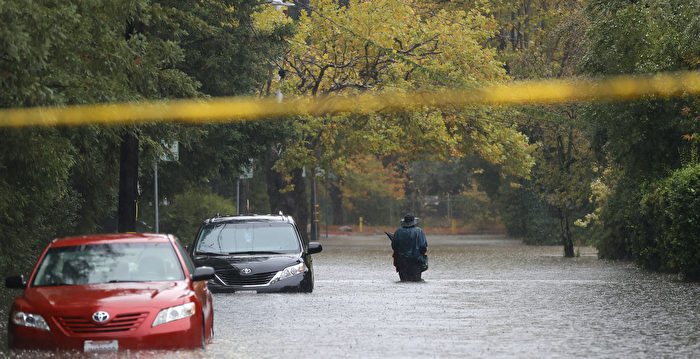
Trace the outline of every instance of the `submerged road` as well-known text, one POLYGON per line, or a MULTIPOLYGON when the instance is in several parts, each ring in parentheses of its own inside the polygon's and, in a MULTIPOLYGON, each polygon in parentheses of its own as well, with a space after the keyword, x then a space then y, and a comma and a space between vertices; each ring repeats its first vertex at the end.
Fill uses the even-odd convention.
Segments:
POLYGON ((316 287, 312 294, 215 294, 215 339, 205 350, 159 353, 120 353, 114 357, 155 357, 210 358, 434 358, 563 358, 568 357, 601 358, 621 357, 630 358, 700 358, 700 285, 679 282, 672 276, 643 272, 632 264, 598 260, 592 248, 581 248, 579 258, 564 259, 562 247, 533 247, 499 236, 463 236, 447 237, 429 236, 430 269, 424 273, 425 283, 401 283, 391 264, 391 250, 384 234, 374 236, 321 238, 324 251, 314 256, 316 287))
POLYGON ((578 258, 564 259, 562 247, 532 247, 498 236, 429 237, 430 269, 424 273, 425 283, 401 283, 391 264, 391 251, 387 237, 379 236, 321 238, 325 251, 315 256, 316 288, 313 294, 251 294, 219 295, 215 297, 217 330, 215 342, 205 351, 213 357, 249 358, 356 357, 384 358, 451 357, 580 357, 599 358, 622 357, 700 357, 700 285, 675 282, 674 277, 642 272, 631 264, 597 260, 594 249, 582 248, 578 258))

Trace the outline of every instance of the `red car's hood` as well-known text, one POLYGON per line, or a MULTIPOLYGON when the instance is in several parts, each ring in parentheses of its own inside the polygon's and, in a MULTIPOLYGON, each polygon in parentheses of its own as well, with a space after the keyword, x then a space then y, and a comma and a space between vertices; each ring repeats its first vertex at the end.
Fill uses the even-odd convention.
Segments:
POLYGON ((138 282, 83 285, 76 285, 33 287, 26 290, 21 298, 30 306, 45 309, 54 308, 63 311, 70 311, 74 309, 82 309, 100 307, 161 307, 165 305, 175 305, 194 294, 189 288, 186 281, 172 281, 170 282, 138 282))

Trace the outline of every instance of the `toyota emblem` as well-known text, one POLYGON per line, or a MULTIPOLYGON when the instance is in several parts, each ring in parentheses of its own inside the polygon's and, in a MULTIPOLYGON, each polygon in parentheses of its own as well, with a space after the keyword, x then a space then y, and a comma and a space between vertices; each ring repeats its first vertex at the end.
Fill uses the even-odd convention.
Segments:
POLYGON ((104 311, 100 311, 93 313, 92 318, 95 322, 99 323, 103 323, 109 320, 110 317, 108 313, 104 311))
POLYGON ((250 274, 252 271, 252 269, 248 268, 244 268, 240 271, 242 275, 243 274, 250 274))

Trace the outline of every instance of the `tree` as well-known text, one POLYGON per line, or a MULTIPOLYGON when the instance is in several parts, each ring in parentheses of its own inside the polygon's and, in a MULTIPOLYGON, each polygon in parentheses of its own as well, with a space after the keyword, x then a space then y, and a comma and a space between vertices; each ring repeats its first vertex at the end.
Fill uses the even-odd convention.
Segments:
MULTIPOLYGON (((384 1, 356 1, 340 7, 333 0, 311 1, 298 18, 298 33, 290 40, 290 48, 281 65, 287 74, 283 82, 272 83, 273 87, 280 87, 285 94, 320 96, 350 94, 364 92, 400 91, 434 88, 441 86, 475 86, 486 81, 504 81, 505 77, 500 63, 494 59, 495 52, 483 47, 493 23, 477 9, 470 11, 445 11, 436 3, 384 1)), ((342 179, 347 165, 358 156, 373 154, 395 164, 426 158, 442 160, 476 152, 484 158, 502 165, 506 172, 525 176, 532 164, 526 138, 514 128, 492 121, 501 113, 492 109, 476 108, 456 108, 440 110, 415 109, 399 113, 378 113, 362 115, 338 115, 300 118, 297 124, 300 135, 283 149, 275 168, 284 178, 300 167, 325 169, 342 179)))
MULTIPOLYGON (((341 182, 327 177, 326 182, 338 183, 340 195, 345 208, 340 212, 349 215, 346 222, 342 217, 338 223, 356 223, 358 217, 363 217, 366 224, 371 225, 386 225, 401 216, 400 208, 397 204, 405 197, 404 186, 404 178, 400 176, 398 171, 390 164, 384 166, 379 159, 371 155, 367 155, 347 164, 347 170, 341 182)), ((333 216, 339 214, 334 210, 333 216)))
MULTIPOLYGON (((653 184, 665 178, 669 172, 683 167, 681 156, 687 144, 683 136, 699 132, 697 121, 692 119, 700 112, 700 101, 695 97, 686 96, 674 99, 647 98, 626 103, 601 104, 591 105, 584 114, 595 130, 593 142, 597 157, 606 162, 614 175, 602 178, 610 193, 597 211, 597 221, 593 223, 600 239, 597 244, 602 258, 633 258, 640 262, 645 252, 656 251, 657 241, 652 237, 657 230, 655 219, 639 211, 640 202, 655 188, 653 184)), ((700 51, 700 40, 697 35, 700 31, 700 3, 696 0, 690 2, 677 0, 665 1, 650 0, 635 2, 617 1, 593 1, 586 11, 592 25, 589 33, 590 45, 583 62, 583 70, 594 75, 631 74, 644 74, 662 71, 693 70, 700 64, 697 55, 700 51)))
MULTIPOLYGON (((527 134, 534 149, 536 162, 531 179, 510 178, 504 181, 498 194, 494 197, 499 204, 506 227, 511 235, 523 237, 526 243, 549 244, 558 243, 563 245, 565 257, 574 256, 573 222, 587 209, 594 159, 591 155, 590 146, 586 137, 587 126, 580 118, 581 107, 573 105, 561 106, 529 106, 512 109, 511 117, 523 133, 527 134)), ((557 78, 575 76, 579 73, 577 67, 586 45, 580 41, 589 26, 584 11, 585 2, 576 0, 534 0, 522 1, 502 0, 493 2, 491 13, 499 25, 499 32, 490 43, 499 50, 499 58, 504 61, 510 75, 517 79, 557 78)))
MULTIPOLYGON (((142 37, 127 42, 124 36, 125 19, 135 16, 150 4, 145 1, 133 2, 129 8, 119 1, 91 2, 45 2, 19 1, 1 4, 0 15, 3 25, 0 37, 5 45, 0 60, 2 93, 0 103, 4 107, 77 104, 99 102, 136 100, 142 97, 131 86, 143 86, 144 78, 136 75, 147 66, 140 66, 136 59, 145 59, 147 44, 142 37)), ((82 229, 88 230, 96 228, 101 219, 115 208, 102 205, 113 201, 115 182, 104 178, 115 178, 118 160, 116 154, 122 129, 87 126, 79 129, 61 128, 45 129, 3 130, 2 152, 7 155, 0 160, 0 167, 8 169, 8 174, 2 176, 2 197, 10 199, 1 210, 3 219, 0 225, 5 232, 3 253, 26 253, 30 256, 51 238, 82 229)), ((158 48, 158 54, 168 58, 171 53, 158 48)), ((171 71, 158 71, 158 75, 167 76, 171 71)), ((7 265, 19 266, 18 260, 7 265)))
MULTIPOLYGON (((222 2, 218 1, 165 1, 178 11, 172 11, 175 19, 171 27, 161 27, 160 32, 165 36, 172 34, 170 39, 183 47, 184 61, 178 63, 176 67, 194 78, 200 83, 201 96, 214 97, 256 94, 265 96, 270 89, 265 86, 275 66, 270 60, 280 57, 285 44, 282 39, 293 31, 292 25, 285 23, 264 28, 258 28, 254 20, 264 5, 247 1, 222 2)), ((235 196, 236 181, 240 174, 242 165, 254 158, 260 163, 264 162, 270 147, 292 134, 289 125, 283 121, 260 121, 252 123, 222 124, 205 123, 194 126, 187 126, 187 132, 180 131, 177 137, 167 137, 180 140, 180 160, 176 163, 161 164, 162 178, 167 178, 159 189, 163 198, 171 198, 186 189, 193 187, 209 186, 220 195, 231 198, 235 196)), ((153 185, 153 177, 147 174, 141 182, 150 189, 153 185)), ((157 155, 156 151, 147 154, 149 165, 157 155)), ((141 198, 152 203, 152 195, 147 191, 141 198)), ((256 178, 264 177, 256 173, 256 178)))
MULTIPOLYGON (((157 14, 162 14, 162 21, 146 23, 142 31, 145 36, 176 45, 182 53, 178 60, 168 65, 195 80, 200 92, 184 95, 205 97, 232 96, 262 91, 271 67, 264 59, 277 57, 282 48, 280 38, 291 31, 291 26, 279 26, 266 31, 256 29, 250 18, 257 9, 255 5, 248 1, 223 2, 217 1, 160 1, 157 14)), ((162 167, 167 183, 162 189, 163 196, 173 196, 185 189, 206 184, 220 191, 222 195, 232 195, 229 189, 234 188, 242 166, 251 158, 260 157, 269 145, 285 135, 285 126, 274 122, 260 122, 243 124, 204 124, 197 126, 173 126, 160 139, 181 141, 182 147, 180 162, 162 167)), ((152 163, 161 151, 158 138, 149 136, 144 137, 148 144, 144 149, 146 169, 152 168, 152 163)), ((146 170, 142 182, 152 189, 152 178, 146 170)), ((153 201, 151 194, 146 193, 142 199, 153 201)), ((182 97, 183 94, 173 93, 168 97, 182 97)))
MULTIPOLYGON (((22 0, 15 2, 2 2, 0 38, 4 45, 0 57, 0 88, 0 105, 4 107, 61 105, 203 96, 197 89, 201 83, 184 71, 183 61, 187 54, 198 53, 194 45, 185 51, 182 44, 187 34, 206 27, 212 36, 217 35, 215 28, 232 27, 212 20, 216 26, 210 27, 202 18, 207 11, 214 13, 214 9, 197 7, 200 2, 136 1, 67 2, 55 1, 35 2, 22 0)), ((1 130, 5 139, 0 145, 3 155, 0 159, 0 192, 3 199, 0 204, 0 227, 7 233, 2 242, 3 259, 7 253, 34 253, 51 238, 65 234, 118 230, 112 219, 117 216, 118 176, 120 164, 120 145, 129 143, 131 197, 123 201, 126 214, 120 230, 132 230, 135 217, 136 179, 149 171, 153 160, 163 151, 159 140, 179 139, 192 148, 194 140, 206 141, 205 134, 210 133, 193 126, 147 124, 138 126, 58 128, 45 129, 1 130)), ((251 46, 235 37, 227 37, 227 44, 236 43, 240 50, 251 46)), ((262 70, 251 76, 257 84, 262 70)), ((238 81, 247 75, 242 71, 241 76, 230 81, 238 81)), ((215 171, 209 168, 202 178, 215 171)), ((206 1, 204 5, 223 4, 206 1)), ((241 18, 245 20, 249 13, 242 13, 241 18)), ((215 52, 217 47, 211 46, 208 51, 215 52)), ((236 93, 244 92, 241 86, 236 93)), ((18 265, 15 261, 6 265, 18 265)))
POLYGON ((547 124, 538 126, 541 133, 541 144, 538 149, 538 162, 535 173, 535 188, 555 210, 559 223, 561 242, 563 244, 565 257, 575 257, 572 225, 576 219, 575 215, 580 215, 589 205, 589 199, 591 195, 591 183, 594 177, 594 163, 591 148, 580 123, 577 123, 579 117, 576 105, 562 109, 558 119, 549 118, 545 120, 547 124))

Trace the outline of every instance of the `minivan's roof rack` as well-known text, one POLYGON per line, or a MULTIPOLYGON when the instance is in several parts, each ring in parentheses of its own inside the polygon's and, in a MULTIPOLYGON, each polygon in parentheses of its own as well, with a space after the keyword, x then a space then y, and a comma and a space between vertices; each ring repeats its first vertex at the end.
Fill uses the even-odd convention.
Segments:
POLYGON ((213 217, 202 220, 204 224, 208 224, 221 222, 234 221, 244 221, 248 218, 255 217, 259 220, 276 220, 274 219, 282 220, 288 222, 294 223, 293 218, 289 215, 285 215, 281 210, 277 215, 273 214, 257 214, 249 213, 251 214, 228 215, 222 215, 218 213, 213 217))

